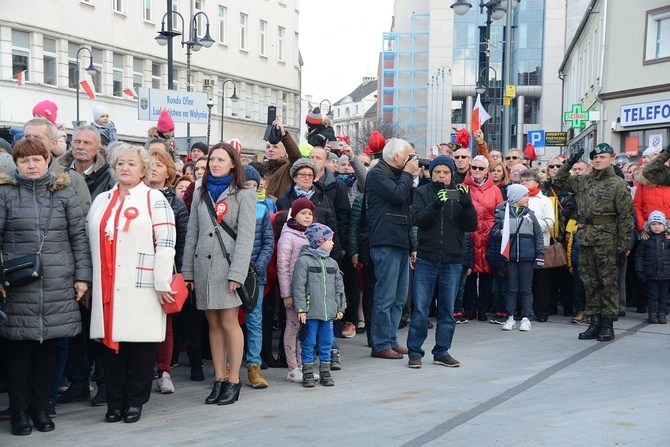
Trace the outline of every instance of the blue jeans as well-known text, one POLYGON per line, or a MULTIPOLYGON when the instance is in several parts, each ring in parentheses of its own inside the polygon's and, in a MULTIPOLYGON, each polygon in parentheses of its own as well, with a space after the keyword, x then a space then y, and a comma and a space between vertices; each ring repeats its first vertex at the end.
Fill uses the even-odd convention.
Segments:
POLYGON ((670 289, 670 280, 647 280, 647 308, 649 313, 656 313, 659 315, 665 315, 668 307, 668 292, 670 289))
POLYGON ((245 322, 247 333, 247 342, 246 365, 248 367, 252 364, 261 364, 261 350, 263 337, 262 324, 263 296, 265 285, 258 285, 258 301, 254 311, 245 315, 245 322))
POLYGON ((407 300, 409 277, 409 250, 390 246, 382 246, 369 249, 375 268, 376 282, 373 301, 371 329, 372 352, 378 352, 398 347, 397 332, 403 308, 407 300))
POLYGON ((463 312, 463 302, 467 277, 467 268, 462 268, 457 291, 456 297, 454 305, 454 312, 463 312))
POLYGON ((426 340, 428 332, 428 313, 436 284, 439 283, 437 302, 438 316, 435 339, 435 345, 432 351, 434 358, 438 358, 447 354, 452 342, 456 324, 453 314, 454 310, 454 304, 461 276, 462 267, 461 263, 436 263, 420 258, 416 260, 413 282, 413 298, 414 306, 407 341, 407 345, 410 355, 417 354, 423 357, 425 353, 422 348, 422 344, 426 340))
POLYGON ((314 349, 318 342, 319 356, 320 363, 331 362, 331 348, 333 340, 333 322, 314 319, 308 319, 305 324, 308 329, 307 335, 304 341, 301 341, 301 356, 303 365, 306 363, 314 363, 314 349))
POLYGON ((517 300, 517 296, 521 295, 521 317, 532 318, 532 312, 533 299, 532 288, 532 282, 534 270, 534 262, 507 262, 507 281, 506 312, 508 317, 515 315, 517 300))
POLYGON ((495 291, 494 310, 496 312, 506 312, 506 305, 507 279, 506 275, 501 277, 498 272, 494 272, 493 277, 495 291))

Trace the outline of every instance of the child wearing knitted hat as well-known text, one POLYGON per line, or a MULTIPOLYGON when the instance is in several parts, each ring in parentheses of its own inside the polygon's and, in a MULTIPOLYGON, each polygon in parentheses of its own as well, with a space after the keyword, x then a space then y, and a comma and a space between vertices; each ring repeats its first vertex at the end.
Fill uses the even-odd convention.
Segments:
POLYGON ((102 105, 96 105, 93 110, 93 122, 91 123, 99 132, 103 146, 118 140, 117 130, 114 123, 110 119, 108 111, 102 105))
POLYGON ((649 234, 648 240, 641 240, 635 254, 635 269, 639 281, 646 284, 646 301, 648 313, 649 323, 654 324, 667 324, 666 314, 668 309, 668 293, 670 289, 670 240, 667 239, 668 225, 665 214, 660 211, 656 210, 651 212, 644 228, 649 234))
POLYGON ((310 245, 302 247, 293 274, 292 287, 295 306, 299 320, 304 326, 301 342, 303 370, 303 387, 315 387, 314 368, 314 349, 318 343, 320 383, 325 386, 333 386, 334 382, 331 376, 331 349, 333 341, 333 320, 342 318, 345 305, 343 280, 337 262, 329 256, 333 246, 333 230, 324 224, 312 223, 304 233, 310 245))

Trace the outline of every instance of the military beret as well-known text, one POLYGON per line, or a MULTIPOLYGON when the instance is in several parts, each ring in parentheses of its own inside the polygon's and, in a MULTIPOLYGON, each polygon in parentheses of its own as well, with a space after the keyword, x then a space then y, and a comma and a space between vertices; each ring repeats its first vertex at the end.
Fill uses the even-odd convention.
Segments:
POLYGON ((605 143, 601 143, 597 145, 596 145, 593 150, 589 153, 589 156, 591 160, 595 157, 595 155, 606 153, 613 155, 614 155, 614 150, 609 144, 605 143))

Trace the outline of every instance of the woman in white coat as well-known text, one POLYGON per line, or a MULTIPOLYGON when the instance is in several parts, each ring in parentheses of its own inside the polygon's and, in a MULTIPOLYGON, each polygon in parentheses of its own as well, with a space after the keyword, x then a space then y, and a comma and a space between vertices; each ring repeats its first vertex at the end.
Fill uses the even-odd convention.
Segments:
MULTIPOLYGON (((540 225, 545 246, 550 245, 550 232, 554 225, 555 221, 555 214, 551 200, 542 193, 540 189, 540 179, 538 173, 531 169, 527 169, 521 173, 520 182, 529 189, 530 198, 528 207, 533 211, 540 225)), ((557 301, 556 294, 550 293, 549 287, 551 270, 543 269, 535 269, 533 277, 533 311, 538 322, 546 322, 549 316, 557 314, 557 301)))
POLYGON ((87 226, 93 261, 93 293, 91 307, 91 338, 101 340, 104 346, 107 389, 107 422, 137 422, 140 418, 143 404, 149 400, 158 345, 166 336, 166 315, 161 304, 174 301, 170 287, 175 251, 176 236, 173 210, 161 192, 147 187, 151 170, 151 160, 142 147, 123 144, 114 151, 111 163, 117 182, 113 189, 98 196, 92 205, 88 217, 87 226))

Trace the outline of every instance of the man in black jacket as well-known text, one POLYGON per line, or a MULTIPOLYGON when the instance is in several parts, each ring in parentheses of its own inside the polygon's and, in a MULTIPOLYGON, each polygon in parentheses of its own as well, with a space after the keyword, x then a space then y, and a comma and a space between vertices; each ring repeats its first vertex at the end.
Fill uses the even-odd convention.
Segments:
POLYGON ((456 324, 453 314, 455 301, 461 274, 465 243, 465 232, 475 231, 477 227, 477 214, 466 186, 459 185, 457 190, 451 189, 455 186, 452 180, 456 169, 451 157, 440 155, 432 161, 429 168, 432 182, 415 189, 412 207, 412 224, 418 228, 417 236, 418 240, 417 251, 412 253, 412 260, 415 264, 412 289, 414 306, 407 342, 409 353, 409 368, 421 368, 421 360, 425 353, 421 347, 428 334, 428 315, 436 284, 440 284, 437 299, 438 318, 436 332, 436 342, 432 351, 434 364, 457 368, 461 364, 449 354, 456 324))
POLYGON ((382 153, 383 159, 369 172, 366 182, 366 217, 370 230, 370 254, 375 267, 376 283, 373 302, 371 327, 372 357, 391 359, 402 359, 407 352, 407 348, 400 346, 397 339, 397 329, 407 297, 409 269, 410 219, 409 211, 413 179, 412 174, 418 167, 418 157, 409 158, 411 147, 407 141, 393 138, 387 141, 382 153))

